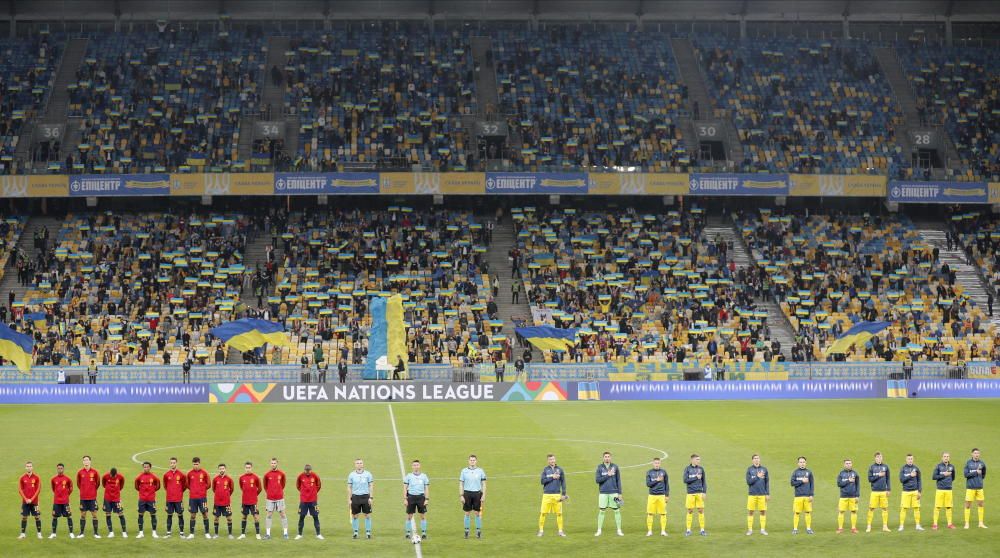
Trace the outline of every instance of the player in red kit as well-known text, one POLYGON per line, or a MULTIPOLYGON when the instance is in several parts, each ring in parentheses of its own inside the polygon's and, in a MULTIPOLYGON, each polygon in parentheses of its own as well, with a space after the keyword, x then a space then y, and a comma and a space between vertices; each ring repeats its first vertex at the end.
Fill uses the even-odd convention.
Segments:
POLYGON ((126 522, 121 501, 121 492, 126 483, 124 476, 118 473, 117 469, 112 467, 109 472, 102 477, 101 484, 104 488, 103 510, 106 515, 106 520, 108 531, 108 538, 114 538, 115 534, 113 530, 112 519, 112 513, 116 513, 119 517, 121 528, 121 533, 123 538, 128 538, 126 522))
POLYGON ((155 474, 151 472, 151 463, 147 461, 142 464, 143 472, 134 480, 134 486, 138 493, 138 534, 136 538, 144 538, 143 525, 145 512, 149 512, 151 524, 151 533, 153 538, 159 538, 156 530, 157 526, 156 509, 156 492, 161 488, 160 480, 155 474))
POLYGON ((82 459, 83 468, 78 471, 76 481, 79 490, 81 518, 80 519, 80 530, 78 538, 83 538, 85 532, 86 516, 89 511, 91 516, 94 533, 94 538, 101 538, 98 531, 97 506, 97 494, 101 484, 101 476, 99 472, 91 467, 91 457, 85 455, 82 459))
POLYGON ((267 513, 265 523, 266 528, 265 539, 269 539, 272 521, 272 515, 276 510, 280 515, 283 531, 284 538, 288 539, 288 523, 285 511, 285 505, 283 491, 286 484, 286 477, 284 473, 278 469, 278 462, 277 458, 272 458, 270 462, 270 469, 264 476, 263 481, 266 498, 266 511, 267 513))
POLYGON ((167 518, 166 533, 163 537, 170 537, 172 534, 172 529, 173 515, 177 515, 180 534, 181 538, 186 538, 184 529, 183 510, 183 496, 184 492, 187 488, 187 477, 184 473, 177 469, 177 457, 171 457, 169 461, 169 469, 163 476, 163 485, 166 496, 166 510, 167 518))
POLYGON ((40 513, 38 509, 41 486, 40 477, 33 472, 33 463, 29 460, 25 465, 25 474, 20 477, 19 482, 19 494, 21 498, 21 531, 18 539, 26 538, 27 519, 29 515, 34 517, 35 521, 37 538, 42 539, 40 513))
POLYGON ((239 482, 242 494, 242 511, 241 534, 238 538, 244 540, 248 516, 253 515, 257 540, 261 539, 258 505, 258 499, 262 489, 261 479, 252 471, 252 462, 245 462, 245 473, 239 477, 239 482))
POLYGON ((69 536, 72 540, 74 537, 73 522, 71 513, 70 502, 70 496, 73 491, 73 482, 69 477, 64 474, 64 464, 60 463, 57 466, 57 474, 51 480, 51 486, 53 493, 53 507, 52 532, 49 538, 55 538, 56 536, 58 517, 64 517, 67 519, 69 536))
POLYGON ((320 526, 318 504, 318 493, 321 488, 321 482, 319 477, 312 470, 311 465, 307 464, 304 467, 304 472, 297 477, 296 486, 300 493, 300 497, 298 527, 298 533, 295 539, 301 539, 303 535, 304 523, 306 515, 312 515, 317 539, 324 539, 320 532, 320 526))
POLYGON ((210 538, 207 499, 207 493, 211 485, 211 478, 209 473, 201 468, 200 458, 196 457, 192 460, 193 469, 187 473, 187 481, 189 493, 189 510, 190 518, 188 539, 193 539, 195 529, 196 515, 200 512, 202 516, 205 533, 205 538, 210 538))
POLYGON ((226 474, 226 464, 219 464, 217 476, 213 478, 212 483, 214 498, 213 514, 214 518, 214 534, 213 538, 218 538, 219 526, 219 519, 222 515, 226 517, 229 538, 233 539, 232 528, 231 496, 234 491, 234 484, 232 478, 226 474))

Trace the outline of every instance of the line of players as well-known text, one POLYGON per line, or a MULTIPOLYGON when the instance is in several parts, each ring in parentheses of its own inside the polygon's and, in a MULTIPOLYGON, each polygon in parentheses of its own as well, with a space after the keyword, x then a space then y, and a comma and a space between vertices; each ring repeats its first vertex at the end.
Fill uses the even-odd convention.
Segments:
MULTIPOLYGON (((595 473, 599 493, 596 537, 601 535, 608 508, 613 512, 618 537, 623 535, 620 508, 622 504, 620 468, 612 462, 612 454, 605 451, 595 473)), ((565 536, 563 521, 563 503, 567 498, 565 472, 557 465, 555 456, 550 454, 541 475, 543 493, 538 525, 538 537, 543 536, 546 516, 555 514, 559 536, 565 536)), ((758 514, 761 534, 766 536, 767 508, 770 497, 770 473, 755 453, 745 474, 748 490, 746 535, 753 535, 754 513, 758 514)), ((693 453, 681 476, 686 488, 686 512, 685 535, 690 537, 694 514, 698 516, 700 535, 707 536, 704 508, 707 491, 706 474, 699 455, 693 453)), ((653 535, 653 519, 658 516, 661 536, 667 536, 667 503, 669 499, 669 478, 659 458, 654 458, 645 479, 648 490, 646 514, 647 537, 653 535)), ((800 519, 804 519, 807 534, 813 534, 812 519, 815 480, 805 457, 798 457, 797 467, 790 476, 790 484, 794 490, 792 534, 799 534, 800 519)), ((891 487, 889 466, 884 463, 882 452, 877 452, 866 476, 871 487, 866 532, 871 532, 875 509, 881 509, 882 531, 890 531, 888 506, 891 487)), ((911 453, 898 473, 902 491, 898 531, 903 531, 909 509, 913 511, 915 530, 922 531, 920 502, 923 489, 923 476, 911 453)), ((974 448, 962 471, 966 484, 964 529, 968 529, 973 504, 977 504, 979 527, 985 529, 984 482, 987 470, 979 449, 974 448)), ((839 492, 837 534, 844 533, 845 514, 850 513, 851 533, 857 533, 857 520, 862 478, 854 469, 852 459, 847 459, 837 477, 839 492)), ((953 530, 953 485, 957 472, 947 452, 932 473, 936 488, 932 529, 937 530, 940 511, 944 510, 948 528, 953 530)))
MULTIPOLYGON (((206 538, 218 538, 220 518, 225 517, 229 538, 233 538, 231 500, 236 485, 221 463, 216 476, 211 478, 196 456, 188 473, 177 470, 177 458, 171 458, 162 483, 147 460, 133 485, 138 493, 138 538, 144 537, 144 515, 149 512, 152 537, 157 538, 156 494, 162 486, 166 494, 167 537, 171 536, 173 515, 177 515, 181 538, 194 538, 197 514, 201 513, 206 538), (189 492, 190 529, 185 536, 183 518, 183 492, 189 492), (214 535, 209 532, 207 492, 213 490, 214 535)), ((112 514, 118 514, 123 538, 128 534, 120 495, 126 480, 114 467, 102 477, 91 465, 90 457, 85 455, 75 483, 80 489, 80 533, 74 536, 69 500, 74 484, 58 463, 56 476, 51 479, 53 502, 51 539, 56 537, 58 518, 66 517, 70 538, 83 538, 87 513, 91 514, 94 536, 100 539, 96 505, 98 487, 105 488, 103 507, 109 538, 114 537, 112 514)), ((242 494, 242 519, 240 539, 245 538, 248 518, 253 517, 257 538, 270 539, 273 513, 279 513, 284 538, 289 538, 284 496, 286 477, 272 457, 269 470, 262 479, 253 473, 251 461, 238 481, 242 494), (258 506, 260 492, 265 492, 265 536, 261 537, 258 506)), ((417 541, 427 538, 427 511, 430 479, 421 470, 420 460, 414 460, 403 482, 403 503, 406 508, 406 537, 417 541), (420 515, 420 536, 414 517, 420 515)), ((468 539, 474 518, 477 538, 482 537, 482 511, 486 496, 487 477, 472 454, 459 476, 459 498, 464 509, 464 536, 468 539)), ((605 451, 594 475, 599 490, 597 536, 601 535, 607 509, 612 511, 618 536, 623 536, 620 507, 623 503, 620 467, 612 462, 612 454, 605 451)), ((360 520, 363 515, 366 539, 372 538, 371 519, 375 480, 359 458, 347 479, 348 501, 352 518, 353 538, 359 538, 360 520)), ((563 502, 567 499, 565 471, 557 465, 555 455, 549 454, 540 478, 543 489, 538 535, 543 537, 546 515, 555 514, 559 535, 564 537, 563 502)), ((701 536, 707 536, 705 513, 707 478, 699 455, 693 453, 681 479, 686 484, 686 536, 690 536, 695 514, 701 536)), ((754 512, 759 516, 760 533, 765 536, 771 476, 755 453, 745 474, 748 488, 747 536, 753 534, 754 512)), ((662 536, 666 536, 669 477, 656 457, 644 480, 648 489, 646 517, 647 536, 651 536, 654 519, 658 516, 662 536)), ((792 533, 797 535, 800 519, 804 519, 807 534, 811 534, 815 479, 802 456, 789 480, 794 492, 792 533)), ((866 532, 871 531, 876 508, 881 510, 883 532, 889 530, 890 469, 878 451, 866 475, 871 487, 866 532)), ((922 531, 920 502, 923 489, 923 475, 910 453, 898 475, 902 490, 898 531, 903 531, 909 509, 913 511, 916 530, 922 531)), ((973 504, 978 508, 979 527, 985 529, 984 482, 987 470, 979 449, 974 448, 962 471, 966 483, 965 526, 968 530, 973 504)), ((856 534, 861 478, 848 458, 836 480, 840 494, 838 505, 838 534, 844 531, 845 514, 850 514, 851 532, 856 534)), ((305 517, 312 516, 317 539, 322 539, 319 520, 318 495, 323 483, 308 463, 295 481, 300 497, 297 540, 303 537, 305 517)), ((942 509, 949 529, 954 529, 952 490, 957 471, 946 452, 932 474, 936 489, 932 528, 936 530, 942 509)), ((22 503, 20 538, 25 538, 28 518, 34 516, 38 538, 42 538, 38 503, 42 484, 29 461, 18 485, 22 503)))

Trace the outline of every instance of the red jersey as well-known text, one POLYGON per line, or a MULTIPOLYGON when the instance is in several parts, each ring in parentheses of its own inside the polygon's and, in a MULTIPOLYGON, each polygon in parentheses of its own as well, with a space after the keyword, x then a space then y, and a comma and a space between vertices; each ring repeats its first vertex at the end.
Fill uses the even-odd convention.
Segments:
POLYGON ((214 495, 214 506, 230 506, 231 500, 231 496, 234 491, 234 487, 233 480, 227 475, 223 476, 217 476, 213 478, 212 487, 214 495))
POLYGON ((300 493, 300 502, 305 503, 315 503, 317 500, 317 495, 321 488, 321 482, 319 477, 314 473, 301 473, 297 478, 296 486, 300 493))
POLYGON ((19 478, 19 489, 22 499, 22 503, 31 504, 36 506, 39 504, 40 484, 40 477, 33 473, 30 474, 26 473, 19 478))
POLYGON ((153 473, 146 473, 144 472, 137 477, 133 484, 139 495, 139 501, 146 502, 155 502, 156 497, 156 493, 160 488, 160 479, 153 473))
POLYGON ((76 482, 79 492, 79 496, 81 500, 96 500, 98 491, 101 485, 101 475, 96 469, 90 468, 91 469, 82 468, 77 472, 76 482))
POLYGON ((123 475, 119 474, 112 476, 109 472, 102 477, 102 481, 101 483, 105 490, 104 496, 104 500, 108 502, 118 503, 121 502, 121 491, 125 485, 125 479, 123 475))
POLYGON ((168 471, 163 475, 163 484, 166 495, 166 501, 169 503, 183 501, 183 494, 187 487, 187 478, 184 473, 178 470, 168 471))
POLYGON ((189 471, 187 475, 187 482, 189 493, 189 498, 194 499, 203 499, 207 498, 207 492, 212 483, 210 475, 207 471, 203 469, 189 471))
POLYGON ((239 482, 242 493, 242 505, 254 505, 258 504, 258 496, 262 490, 261 479, 256 475, 252 473, 248 473, 243 475, 239 478, 239 482))
POLYGON ((277 501, 283 499, 283 492, 286 482, 286 476, 281 470, 273 470, 268 472, 264 475, 263 482, 267 500, 277 501))
POLYGON ((69 477, 64 474, 58 474, 51 479, 51 485, 54 495, 53 504, 69 504, 69 497, 73 490, 73 482, 69 477))

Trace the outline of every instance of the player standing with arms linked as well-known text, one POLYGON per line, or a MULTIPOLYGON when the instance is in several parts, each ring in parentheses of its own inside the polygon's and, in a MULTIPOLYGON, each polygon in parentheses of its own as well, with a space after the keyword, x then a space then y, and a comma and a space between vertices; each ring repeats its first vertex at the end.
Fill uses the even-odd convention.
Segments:
POLYGON ((169 538, 172 534, 172 527, 173 515, 176 514, 178 519, 178 526, 181 538, 186 538, 183 514, 183 495, 187 487, 188 480, 186 475, 181 471, 177 469, 177 465, 178 461, 176 457, 169 458, 169 467, 167 472, 163 476, 163 485, 165 493, 166 505, 166 532, 163 538, 169 538))
POLYGON ((837 484, 840 489, 840 496, 838 506, 838 524, 837 533, 839 534, 843 532, 845 512, 850 512, 851 529, 851 533, 858 533, 857 524, 858 502, 860 495, 860 487, 858 481, 858 475, 853 469, 853 463, 851 459, 844 460, 844 469, 839 473, 838 477, 837 484))
POLYGON ((33 463, 29 461, 25 463, 25 474, 20 477, 19 482, 19 494, 21 497, 21 531, 18 538, 22 539, 26 538, 27 519, 29 515, 34 517, 35 521, 36 531, 37 538, 42 539, 40 513, 38 509, 41 486, 40 477, 33 472, 33 463))
POLYGON ((187 482, 189 494, 189 528, 188 539, 193 539, 195 535, 196 516, 200 511, 202 518, 205 536, 210 539, 208 511, 207 500, 207 494, 212 482, 209 473, 201 468, 201 459, 195 456, 192 460, 192 470, 187 473, 187 482))
POLYGON ((122 536, 124 538, 128 538, 126 522, 121 502, 121 493, 126 483, 125 477, 119 473, 115 467, 112 467, 109 472, 102 477, 101 483, 104 488, 103 510, 106 515, 106 521, 108 529, 108 538, 114 538, 115 535, 113 530, 111 514, 116 512, 120 521, 122 536))
POLYGON ((915 528, 918 532, 924 530, 921 524, 921 515, 920 504, 922 488, 922 476, 920 470, 914 463, 914 456, 911 454, 907 454, 904 466, 900 469, 899 479, 902 485, 901 504, 898 530, 903 531, 908 509, 912 509, 915 523, 915 528))
POLYGON ((419 512, 420 518, 421 540, 427 539, 427 523, 426 516, 429 499, 429 477, 421 471, 421 462, 414 459, 411 463, 411 473, 407 474, 403 481, 403 497, 405 509, 407 516, 405 528, 406 537, 409 538, 417 532, 417 527, 414 521, 414 514, 419 512))
POLYGON ((481 538, 482 521, 481 516, 483 503, 486 497, 486 485, 487 477, 485 471, 477 466, 478 460, 475 454, 469 456, 467 467, 462 469, 459 480, 460 498, 464 513, 464 537, 468 540, 471 523, 470 513, 476 513, 476 537, 481 538))
POLYGON ((805 514, 806 534, 815 534, 811 528, 812 520, 812 507, 814 496, 814 477, 812 472, 806 468, 807 461, 805 457, 800 456, 798 459, 798 468, 791 474, 790 484, 794 488, 793 521, 793 527, 792 534, 797 534, 801 514, 805 514))
POLYGON ((601 535, 607 507, 614 511, 614 518, 618 536, 624 536, 621 527, 621 518, 620 505, 622 501, 621 496, 621 481, 620 470, 616 464, 612 463, 612 453, 604 452, 602 456, 602 462, 598 466, 595 472, 595 480, 599 487, 599 511, 597 521, 596 537, 601 535))
POLYGON ((550 513, 555 515, 559 537, 565 537, 562 503, 566 498, 566 487, 565 472, 556 462, 555 454, 547 454, 547 466, 543 468, 541 475, 541 484, 543 488, 543 493, 539 521, 539 528, 537 536, 543 536, 546 517, 550 513))
POLYGON ((935 504, 932 525, 932 530, 938 530, 938 519, 940 514, 940 510, 944 507, 947 524, 947 528, 951 529, 955 529, 953 522, 953 485, 956 469, 954 465, 950 463, 950 454, 946 452, 942 454, 942 461, 935 468, 932 479, 936 481, 935 504))
POLYGON ((278 458, 272 457, 270 464, 270 470, 264 475, 263 482, 266 499, 265 539, 270 539, 270 534, 272 523, 272 516, 275 511, 279 512, 283 531, 283 537, 288 540, 288 522, 285 510, 285 504, 283 492, 286 484, 286 477, 282 470, 278 470, 278 458))
POLYGON ((313 519, 314 527, 317 539, 323 539, 320 529, 320 525, 318 505, 318 493, 321 488, 321 482, 319 477, 313 471, 311 465, 307 464, 304 467, 304 472, 297 477, 296 486, 300 493, 299 515, 298 522, 298 533, 296 539, 301 539, 303 535, 304 523, 306 515, 311 515, 313 519))
POLYGON ((875 462, 869 467, 868 478, 871 488, 869 508, 867 515, 867 522, 866 533, 871 532, 875 509, 880 507, 883 525, 882 532, 889 532, 889 514, 888 510, 890 487, 889 467, 883 463, 883 456, 881 452, 875 452, 874 457, 875 462))
POLYGON ((80 520, 80 531, 77 538, 82 539, 85 535, 86 514, 89 512, 91 516, 94 533, 94 538, 101 538, 98 531, 97 506, 97 493, 101 483, 101 474, 91 467, 91 457, 85 455, 82 459, 83 467, 77 472, 77 486, 79 490, 81 515, 80 520))
MULTIPOLYGON (((143 472, 134 480, 134 487, 138 493, 138 503, 137 507, 138 515, 138 533, 136 539, 144 537, 143 525, 145 512, 149 512, 151 525, 151 534, 153 538, 159 538, 157 533, 156 502, 156 492, 161 488, 160 480, 155 474, 151 472, 151 464, 148 460, 142 464, 143 472)), ((176 459, 172 460, 176 463, 176 459)))
POLYGON ((971 508, 973 501, 977 502, 978 506, 979 527, 985 529, 987 528, 984 522, 985 513, 984 504, 984 481, 987 471, 985 463, 980 458, 980 450, 977 448, 973 448, 971 455, 964 468, 964 473, 967 488, 966 493, 964 518, 965 516, 965 524, 964 528, 968 529, 971 516, 971 508))
POLYGON ((355 469, 349 475, 347 481, 348 501, 352 518, 353 539, 359 539, 359 522, 358 515, 363 514, 365 521, 365 531, 367 540, 372 538, 372 522, 370 516, 372 512, 374 479, 372 474, 364 469, 363 459, 355 459, 355 469))
POLYGON ((647 537, 652 536, 652 529, 654 516, 659 516, 661 530, 660 535, 667 536, 666 526, 667 522, 667 504, 669 500, 669 481, 668 474, 661 467, 661 460, 658 456, 652 459, 653 468, 647 471, 646 480, 646 485, 648 489, 646 516, 647 537))
POLYGON ((752 463, 746 471, 746 481, 748 488, 747 508, 748 512, 746 536, 752 535, 754 510, 758 512, 760 523, 760 535, 768 535, 766 528, 766 515, 767 507, 770 497, 769 473, 766 467, 761 465, 761 457, 755 453, 752 457, 752 463))
POLYGON ((225 463, 218 466, 218 475, 212 479, 213 499, 214 533, 213 538, 218 538, 220 517, 225 516, 226 518, 228 531, 228 538, 233 540, 232 523, 231 496, 235 488, 232 478, 227 475, 225 463))
POLYGON ((258 505, 259 494, 262 492, 262 484, 261 480, 252 470, 252 463, 248 461, 245 464, 245 470, 244 474, 240 476, 239 481, 242 496, 241 498, 242 510, 241 533, 238 539, 245 539, 246 535, 247 517, 253 516, 257 540, 261 539, 258 505))
POLYGON ((69 537, 74 539, 73 521, 71 513, 69 497, 73 491, 73 482, 69 477, 64 474, 64 464, 60 463, 56 467, 57 473, 50 481, 53 492, 53 508, 52 531, 49 538, 55 538, 57 529, 57 521, 59 517, 66 517, 68 525, 69 537))
POLYGON ((707 490, 707 482, 704 468, 700 464, 700 455, 692 454, 690 459, 690 465, 686 466, 683 473, 683 479, 686 485, 687 492, 685 506, 687 512, 685 536, 690 536, 694 511, 697 510, 699 515, 700 536, 706 536, 704 506, 707 490))

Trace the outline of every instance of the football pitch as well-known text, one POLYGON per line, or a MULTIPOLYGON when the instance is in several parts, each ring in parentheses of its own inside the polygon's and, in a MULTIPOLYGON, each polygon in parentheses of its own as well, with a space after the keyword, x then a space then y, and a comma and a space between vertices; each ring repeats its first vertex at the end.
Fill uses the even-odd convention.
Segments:
MULTIPOLYGON (((963 530, 964 478, 955 482, 955 530, 930 531, 934 486, 930 476, 943 451, 949 451, 959 471, 974 446, 981 448, 986 465, 1000 468, 1000 400, 886 400, 881 401, 401 403, 387 404, 345 404, 0 406, 0 478, 8 488, 0 502, 0 556, 132 556, 136 555, 293 556, 318 553, 336 556, 416 556, 414 545, 404 538, 401 457, 407 473, 412 459, 420 459, 430 479, 429 538, 420 546, 423 556, 645 556, 664 552, 692 556, 1000 556, 1000 472, 986 475, 987 530, 978 529, 974 510, 971 530, 963 530), (292 538, 296 533, 298 495, 293 482, 305 463, 310 463, 324 482, 319 498, 324 541, 314 539, 311 519, 307 518, 304 540, 282 540, 277 520, 270 541, 250 540, 227 540, 223 521, 219 540, 205 540, 199 518, 195 540, 161 539, 146 538, 136 541, 136 494, 131 485, 143 460, 151 461, 160 476, 172 455, 186 471, 195 455, 211 473, 224 461, 235 479, 248 459, 262 476, 272 455, 278 457, 290 481, 286 493, 292 538), (89 454, 102 474, 114 465, 128 478, 123 497, 130 539, 94 540, 90 524, 84 540, 69 540, 62 519, 57 540, 36 540, 30 520, 27 540, 19 540, 18 480, 26 460, 32 460, 43 484, 41 503, 44 536, 50 534, 51 491, 47 484, 60 461, 74 480, 83 454, 89 454), (882 451, 893 472, 889 533, 863 533, 869 486, 863 483, 858 535, 835 534, 838 495, 835 479, 845 457, 864 475, 875 451, 882 451), (473 452, 488 475, 482 540, 463 540, 457 476, 473 452), (373 540, 351 540, 345 480, 358 456, 375 476, 373 540), (624 537, 616 537, 610 512, 601 538, 595 538, 598 493, 593 473, 605 450, 622 469, 624 537), (549 452, 567 472, 566 539, 557 537, 554 517, 548 517, 544 538, 536 537, 541 488, 539 476, 549 452), (746 487, 743 476, 752 453, 760 453, 772 476, 767 536, 746 536, 746 487), (694 452, 701 454, 708 487, 706 507, 708 537, 683 537, 684 523, 682 470, 694 452), (662 456, 669 477, 668 537, 645 537, 645 472, 652 457, 662 456), (899 502, 898 471, 907 453, 913 453, 924 475, 923 532, 913 531, 911 516, 905 532, 896 532, 899 502), (813 535, 791 535, 792 489, 788 481, 798 456, 805 455, 816 477, 813 535)), ((160 532, 165 528, 162 490, 157 499, 160 532)), ((79 520, 77 493, 71 497, 75 525, 79 520)), ((234 531, 239 531, 238 507, 234 505, 234 531)), ((107 534, 103 513, 99 515, 101 535, 107 534)))

